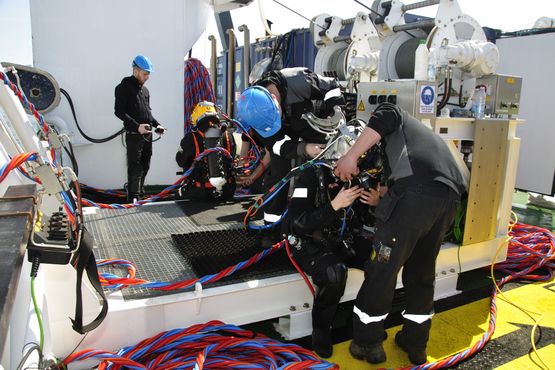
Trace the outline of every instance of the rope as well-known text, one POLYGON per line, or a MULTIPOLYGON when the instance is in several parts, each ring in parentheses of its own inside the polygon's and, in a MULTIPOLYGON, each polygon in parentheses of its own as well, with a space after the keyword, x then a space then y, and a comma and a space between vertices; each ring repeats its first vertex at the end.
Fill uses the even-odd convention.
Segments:
POLYGON ((262 226, 255 225, 249 222, 250 219, 256 215, 258 211, 262 208, 274 197, 278 194, 289 181, 303 171, 314 166, 328 166, 330 165, 322 161, 316 162, 316 158, 304 163, 299 166, 292 169, 290 171, 287 175, 275 184, 264 194, 258 197, 248 209, 243 220, 246 229, 258 230, 270 228, 280 223, 287 213, 287 210, 282 214, 278 220, 273 223, 262 226))
MULTIPOLYGON (((231 155, 227 150, 221 147, 215 147, 203 151, 194 159, 192 164, 187 171, 184 172, 182 176, 171 185, 167 187, 159 193, 151 196, 143 200, 140 200, 134 203, 128 203, 124 204, 114 203, 109 204, 105 203, 98 203, 86 198, 82 198, 82 205, 106 209, 127 209, 164 199, 171 197, 174 191, 181 187, 185 181, 190 175, 198 162, 208 154, 218 152, 222 153, 227 159, 232 160, 231 155)), ((82 184, 81 187, 84 189, 106 194, 112 196, 121 198, 127 196, 123 192, 111 189, 99 189, 82 184)), ((258 148, 251 137, 246 134, 253 144, 253 152, 255 159, 246 167, 243 169, 248 170, 255 167, 259 161, 260 155, 258 148)), ((228 117, 227 115, 223 114, 224 118, 239 128, 241 132, 245 132, 244 128, 239 122, 228 117)))
MULTIPOLYGON (((0 168, 0 183, 4 181, 8 175, 12 170, 17 169, 26 177, 31 180, 39 184, 42 184, 40 179, 36 177, 31 176, 21 165, 26 162, 31 161, 37 161, 39 157, 37 152, 28 152, 26 153, 20 153, 16 155, 3 165, 0 168)), ((66 192, 60 192, 61 197, 63 201, 63 206, 66 212, 71 223, 74 227, 76 226, 75 219, 75 208, 73 205, 72 199, 70 197, 66 192)))
POLYGON ((0 71, 0 76, 3 80, 6 85, 12 90, 19 99, 23 106, 31 111, 33 115, 39 123, 41 128, 43 132, 46 139, 48 136, 49 130, 48 126, 44 120, 42 115, 37 111, 34 105, 30 102, 22 91, 14 84, 9 79, 5 73, 0 71))
POLYGON ((185 329, 176 329, 163 332, 142 341, 133 346, 123 348, 116 353, 112 352, 92 349, 87 349, 74 353, 64 359, 60 367, 65 366, 73 362, 88 359, 96 359, 100 361, 98 370, 127 368, 132 369, 155 369, 159 370, 180 368, 197 369, 283 369, 291 370, 310 369, 318 370, 322 369, 339 369, 336 365, 320 359, 312 352, 295 344, 283 343, 260 334, 218 321, 213 320, 204 324, 197 324, 185 329))
POLYGON ((205 66, 197 59, 193 58, 189 58, 185 63, 184 72, 184 133, 191 131, 191 114, 196 104, 202 101, 216 102, 213 86, 212 86, 209 73, 205 66))
POLYGON ((119 198, 124 198, 127 196, 126 192, 114 189, 103 189, 97 188, 81 183, 78 185, 82 188, 81 189, 85 191, 94 192, 107 195, 108 196, 119 198))
POLYGON ((265 249, 257 253, 248 259, 228 267, 217 273, 204 276, 200 278, 196 278, 175 282, 150 282, 146 280, 135 278, 136 269, 131 262, 121 259, 107 259, 97 260, 97 266, 117 265, 127 268, 127 275, 125 278, 109 273, 103 273, 99 274, 101 284, 106 288, 111 289, 120 289, 128 287, 147 288, 165 291, 183 289, 194 287, 196 283, 210 283, 218 281, 233 274, 238 271, 243 270, 258 262, 267 256, 276 252, 283 247, 283 243, 277 243, 270 248, 265 249))
MULTIPOLYGON (((46 141, 47 140, 51 145, 49 137, 49 127, 44 120, 43 116, 40 114, 33 104, 29 101, 25 95, 8 77, 4 72, 0 71, 0 77, 3 81, 14 93, 17 96, 24 108, 28 109, 33 115, 39 124, 40 129, 43 137, 46 141)), ((55 151, 52 147, 52 145, 49 146, 51 147, 50 152, 51 158, 53 163, 56 164, 56 160, 55 151)))
POLYGON ((105 209, 127 209, 140 206, 170 197, 175 190, 181 187, 185 180, 189 177, 197 163, 205 156, 211 153, 219 152, 226 156, 230 160, 232 155, 226 150, 220 147, 203 150, 193 161, 193 163, 187 171, 185 171, 183 175, 171 185, 167 187, 157 194, 136 202, 134 203, 118 204, 114 203, 110 204, 102 203, 97 203, 85 198, 81 199, 84 206, 88 206, 105 209))
MULTIPOLYGON (((16 168, 19 168, 20 165, 28 161, 32 161, 37 159, 38 154, 35 152, 31 152, 27 153, 20 153, 11 158, 9 162, 5 163, 0 169, 0 183, 4 181, 4 180, 11 171, 16 168)), ((20 170, 25 171, 24 168, 20 170)))

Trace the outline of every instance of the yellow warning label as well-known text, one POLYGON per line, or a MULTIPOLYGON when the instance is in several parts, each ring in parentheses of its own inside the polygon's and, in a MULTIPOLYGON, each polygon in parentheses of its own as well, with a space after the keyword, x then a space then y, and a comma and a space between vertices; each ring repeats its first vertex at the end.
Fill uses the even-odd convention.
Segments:
POLYGON ((506 80, 507 84, 513 84, 515 83, 515 79, 510 77, 509 76, 506 80))
POLYGON ((361 100, 357 107, 357 110, 360 111, 365 111, 365 107, 363 101, 361 100))

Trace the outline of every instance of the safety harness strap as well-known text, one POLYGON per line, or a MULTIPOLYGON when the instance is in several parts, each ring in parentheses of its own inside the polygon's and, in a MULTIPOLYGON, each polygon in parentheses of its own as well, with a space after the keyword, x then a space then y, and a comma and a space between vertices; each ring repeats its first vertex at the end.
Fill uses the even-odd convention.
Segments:
POLYGON ((197 138, 196 139, 196 135, 193 131, 193 135, 192 135, 195 147, 195 158, 201 153, 197 138))
POLYGON ((73 325, 73 329, 80 334, 84 334, 97 328, 106 317, 108 310, 108 303, 101 285, 99 279, 96 261, 92 248, 93 248, 94 240, 91 234, 83 227, 81 239, 76 262, 73 262, 77 272, 76 295, 75 319, 70 319, 73 325), (100 312, 96 318, 88 324, 83 325, 82 283, 83 272, 86 271, 89 282, 100 296, 102 307, 100 312))

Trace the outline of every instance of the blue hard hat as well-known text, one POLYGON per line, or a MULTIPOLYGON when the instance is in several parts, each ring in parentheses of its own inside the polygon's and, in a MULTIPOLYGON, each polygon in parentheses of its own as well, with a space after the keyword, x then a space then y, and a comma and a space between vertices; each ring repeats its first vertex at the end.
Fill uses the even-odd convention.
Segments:
POLYGON ((281 115, 279 107, 266 88, 259 86, 253 86, 244 90, 237 101, 237 120, 243 125, 246 130, 253 128, 264 138, 270 137, 280 130, 281 126, 281 115))
POLYGON ((149 58, 143 55, 137 55, 134 59, 132 64, 133 66, 150 73, 154 71, 152 65, 152 64, 149 58))

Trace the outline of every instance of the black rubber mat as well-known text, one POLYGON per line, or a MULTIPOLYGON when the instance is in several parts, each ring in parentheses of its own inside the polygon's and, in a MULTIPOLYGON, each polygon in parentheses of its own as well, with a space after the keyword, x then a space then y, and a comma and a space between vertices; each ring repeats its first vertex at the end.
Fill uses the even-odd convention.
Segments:
MULTIPOLYGON (((210 211, 192 203, 190 210, 186 206, 187 202, 169 202, 128 209, 98 209, 85 212, 85 223, 95 239, 95 258, 119 258, 133 262, 137 269, 137 278, 159 282, 173 282, 202 277, 197 274, 192 263, 180 249, 172 241, 172 234, 207 233, 224 230, 233 230, 243 234, 242 222, 226 221, 200 225, 189 217, 185 210, 192 214, 199 214, 210 211)), ((150 289, 133 287, 122 289, 123 298, 127 300, 148 298, 163 295, 173 294, 177 291, 164 292, 150 289)), ((237 204, 226 204, 210 210, 212 220, 225 220, 226 216, 238 210, 237 204)), ((123 276, 127 273, 124 269, 109 267, 102 267, 99 272, 108 272, 123 276)), ((229 284, 235 281, 228 278, 227 281, 213 284, 229 284)), ((196 253, 214 253, 196 249, 196 253)), ((270 276, 272 272, 264 271, 265 276, 270 276)), ((267 258, 273 261, 274 255, 267 258)), ((205 207, 213 207, 209 203, 205 207)))
MULTIPOLYGON (((172 239, 176 247, 185 259, 189 261, 195 274, 201 276, 217 273, 229 266, 246 260, 261 251, 257 239, 248 235, 242 230, 221 230, 186 234, 172 235, 172 239)), ((246 281, 253 278, 259 279, 276 276, 295 271, 283 250, 280 250, 262 260, 254 265, 221 280, 224 283, 246 281)))

